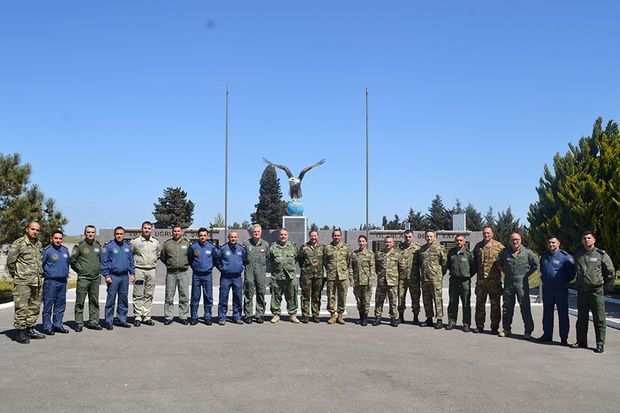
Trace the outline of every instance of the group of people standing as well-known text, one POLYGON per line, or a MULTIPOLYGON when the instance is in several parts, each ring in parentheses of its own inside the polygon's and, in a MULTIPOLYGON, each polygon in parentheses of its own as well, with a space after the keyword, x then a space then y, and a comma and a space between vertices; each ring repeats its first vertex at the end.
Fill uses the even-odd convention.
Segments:
POLYGON ((57 333, 69 333, 63 324, 69 266, 77 273, 75 313, 76 333, 84 328, 112 330, 114 325, 128 328, 128 285, 133 284, 133 326, 154 325, 151 313, 157 261, 161 261, 167 268, 163 324, 170 325, 174 317, 174 296, 179 295, 179 323, 198 325, 201 296, 204 310, 202 322, 212 325, 213 289, 213 267, 221 272, 217 318, 218 325, 226 325, 228 296, 232 288, 232 322, 238 324, 263 323, 266 309, 267 267, 271 269, 271 323, 280 322, 282 296, 292 323, 319 323, 322 290, 327 283, 328 324, 343 324, 348 284, 353 288, 361 326, 381 324, 384 302, 388 300, 391 327, 405 322, 406 298, 410 295, 413 324, 451 330, 456 326, 460 300, 462 307, 462 332, 484 333, 487 297, 490 302, 490 331, 501 337, 510 336, 515 303, 519 303, 525 329, 523 338, 530 339, 534 326, 530 308, 529 278, 539 267, 543 286, 543 334, 537 341, 552 341, 554 308, 558 309, 561 343, 568 346, 568 283, 576 277, 578 292, 577 341, 572 348, 587 347, 588 315, 592 312, 596 336, 596 353, 603 353, 605 337, 604 285, 613 282, 615 274, 609 255, 595 246, 594 234, 586 230, 582 237, 583 248, 572 256, 561 249, 558 238, 549 237, 547 250, 538 260, 531 250, 522 245, 520 233, 511 234, 508 248, 493 239, 493 228, 483 227, 483 239, 470 251, 466 248, 464 235, 456 235, 454 248, 448 251, 438 242, 434 230, 425 231, 425 245, 415 244, 412 230, 404 231, 404 241, 397 247, 393 236, 385 236, 382 249, 376 252, 369 250, 367 237, 360 234, 355 252, 343 241, 340 229, 332 230, 332 243, 320 245, 317 231, 309 231, 309 241, 299 248, 288 239, 288 229, 279 229, 279 241, 270 244, 263 239, 261 225, 252 225, 250 239, 239 244, 238 231, 230 230, 227 243, 218 248, 208 241, 209 234, 206 228, 198 229, 198 241, 192 243, 183 236, 183 228, 174 225, 171 238, 161 244, 152 235, 153 225, 147 221, 141 225, 141 235, 129 242, 124 240, 125 228, 115 227, 113 240, 102 246, 95 238, 96 228, 91 225, 85 227, 84 238, 70 253, 62 244, 63 232, 53 231, 50 245, 42 250, 38 235, 40 228, 37 222, 28 223, 24 235, 12 244, 6 260, 14 285, 16 342, 23 343, 57 333), (107 292, 103 328, 99 322, 99 285, 101 275, 106 280, 107 292), (448 322, 443 322, 443 276, 450 271, 448 322), (471 279, 476 276, 475 329, 471 329, 471 279), (34 329, 42 298, 43 302, 43 335, 34 329), (301 319, 297 317, 298 306, 296 264, 300 267, 301 319), (368 320, 373 287, 375 291, 374 319, 368 320), (88 295, 89 319, 84 323, 84 304, 88 295), (420 297, 423 303, 426 319, 420 322, 420 297))

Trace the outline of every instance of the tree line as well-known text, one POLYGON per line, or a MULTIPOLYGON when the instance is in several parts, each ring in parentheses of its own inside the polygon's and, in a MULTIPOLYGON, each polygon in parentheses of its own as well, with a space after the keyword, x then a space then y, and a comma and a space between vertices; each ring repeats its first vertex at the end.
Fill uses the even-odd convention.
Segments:
MULTIPOLYGON (((537 187, 538 199, 529 206, 528 225, 520 223, 509 208, 496 214, 490 206, 484 215, 470 203, 464 208, 458 198, 453 208, 446 207, 440 195, 436 195, 425 213, 410 208, 404 219, 395 213, 391 219, 383 215, 381 225, 369 225, 370 229, 403 229, 408 226, 412 230, 439 229, 452 229, 452 214, 466 213, 467 230, 478 231, 485 225, 493 226, 496 237, 500 242, 507 243, 511 232, 521 231, 524 243, 538 252, 544 251, 548 237, 557 236, 566 250, 573 251, 580 245, 581 232, 588 228, 597 234, 599 244, 605 247, 617 266, 620 262, 620 137, 618 125, 613 119, 603 127, 602 117, 595 121, 591 135, 582 137, 576 145, 568 143, 569 150, 564 154, 556 153, 551 166, 545 165, 537 187)), ((40 221, 42 229, 42 239, 47 240, 54 229, 62 229, 69 221, 56 207, 54 199, 46 197, 36 184, 30 182, 31 164, 22 164, 20 154, 5 155, 0 153, 0 244, 9 243, 23 234, 24 225, 31 220, 40 221)), ((238 229, 246 228, 252 223, 258 223, 267 228, 278 228, 286 211, 286 203, 282 198, 280 181, 273 166, 268 165, 261 175, 258 201, 249 221, 235 222, 229 227, 238 229)), ((168 228, 175 223, 188 228, 193 222, 194 204, 180 187, 168 187, 154 205, 155 227, 168 228)), ((222 217, 219 213, 210 226, 224 226, 222 217)), ((312 224, 310 229, 331 229, 335 226, 312 224)), ((360 225, 359 229, 364 230, 366 226, 360 225)))

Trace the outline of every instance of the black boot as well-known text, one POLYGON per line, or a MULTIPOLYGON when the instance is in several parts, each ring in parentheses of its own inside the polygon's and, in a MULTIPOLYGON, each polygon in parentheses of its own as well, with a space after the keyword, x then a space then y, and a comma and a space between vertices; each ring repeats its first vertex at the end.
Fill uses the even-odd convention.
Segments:
POLYGON ((25 332, 26 336, 31 339, 44 339, 45 337, 46 336, 42 334, 37 331, 32 327, 28 328, 27 328, 25 332))
POLYGON ((399 321, 398 323, 398 319, 394 318, 393 317, 390 321, 390 326, 394 327, 398 327, 399 321))
POLYGON ((362 313, 361 315, 360 324, 362 326, 367 326, 367 317, 366 313, 362 313))
POLYGON ((404 317, 404 312, 399 312, 399 316, 398 320, 400 323, 404 323, 405 322, 404 317))
POLYGON ((429 317, 425 320, 426 321, 420 324, 420 325, 424 327, 432 327, 434 326, 433 319, 430 317, 429 317))
POLYGON ((25 329, 18 329, 17 332, 15 339, 15 341, 21 344, 28 344, 31 342, 26 334, 25 329))
POLYGON ((441 329, 443 328, 443 324, 441 319, 437 319, 437 322, 434 327, 436 329, 441 329))
POLYGON ((414 325, 420 325, 419 317, 417 313, 414 313, 413 324, 414 325))
POLYGON ((377 326, 381 324, 381 317, 375 317, 375 320, 374 320, 372 325, 375 326, 377 326))

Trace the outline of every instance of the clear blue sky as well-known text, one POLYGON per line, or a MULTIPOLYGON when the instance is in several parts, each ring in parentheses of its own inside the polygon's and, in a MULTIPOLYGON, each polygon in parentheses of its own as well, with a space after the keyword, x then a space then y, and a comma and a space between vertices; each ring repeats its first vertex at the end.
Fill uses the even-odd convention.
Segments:
POLYGON ((303 184, 305 209, 310 222, 351 228, 364 222, 364 87, 370 88, 371 193, 370 222, 380 224, 382 215, 405 215, 409 207, 424 211, 437 193, 450 208, 457 197, 485 212, 490 205, 498 212, 510 206, 523 223, 545 163, 590 131, 597 116, 620 121, 620 26, 618 1, 354 1, 4 1, 0 3, 0 153, 19 152, 33 167, 32 178, 69 218, 68 232, 75 235, 89 222, 101 227, 135 226, 152 217, 153 204, 167 186, 182 186, 196 204, 194 226, 207 225, 224 209, 224 153, 225 87, 230 86, 230 161, 229 222, 248 220, 258 198, 259 179, 264 167, 262 157, 289 165, 294 172, 325 157, 328 163, 307 174, 303 184))

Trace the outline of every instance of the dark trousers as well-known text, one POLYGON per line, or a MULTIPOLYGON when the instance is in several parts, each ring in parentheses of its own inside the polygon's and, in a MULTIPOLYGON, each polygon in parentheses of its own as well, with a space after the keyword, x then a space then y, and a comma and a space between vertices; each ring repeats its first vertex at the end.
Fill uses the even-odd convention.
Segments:
POLYGON ((242 278, 240 273, 234 274, 229 274, 223 273, 220 278, 220 284, 218 308, 218 320, 226 320, 228 298, 230 289, 232 288, 233 294, 233 319, 237 320, 241 318, 242 304, 242 295, 243 291, 242 282, 242 278))
POLYGON ((52 330, 52 326, 58 328, 62 328, 62 324, 66 303, 67 279, 60 280, 54 279, 45 279, 43 286, 43 330, 52 330), (53 324, 52 321, 52 311, 53 313, 53 324))
POLYGON ((568 339, 569 329, 568 300, 568 288, 560 288, 552 289, 543 287, 543 336, 549 340, 553 339, 554 320, 554 307, 557 307, 559 321, 560 339, 568 339))
MULTIPOLYGON (((191 298, 190 307, 190 318, 194 320, 198 320, 198 309, 202 291, 204 311, 204 320, 211 320, 213 301, 213 293, 212 286, 213 278, 211 272, 207 275, 200 275, 192 274, 192 281, 191 298)), ((220 289, 221 291, 221 284, 220 289)))
POLYGON ((449 282, 449 294, 448 317, 449 323, 456 324, 458 314, 459 298, 463 308, 463 324, 468 326, 471 325, 471 299, 470 278, 464 278, 450 277, 449 282))
POLYGON ((114 308, 117 296, 118 296, 117 316, 119 322, 123 323, 127 323, 128 299, 128 288, 129 282, 128 275, 125 274, 121 275, 110 275, 112 282, 107 284, 107 294, 105 308, 105 324, 112 324, 114 320, 114 308))
POLYGON ((587 334, 589 318, 589 312, 591 312, 593 321, 597 345, 604 345, 606 334, 606 319, 603 286, 591 289, 578 289, 578 313, 576 326, 577 342, 581 344, 587 345, 587 334))

